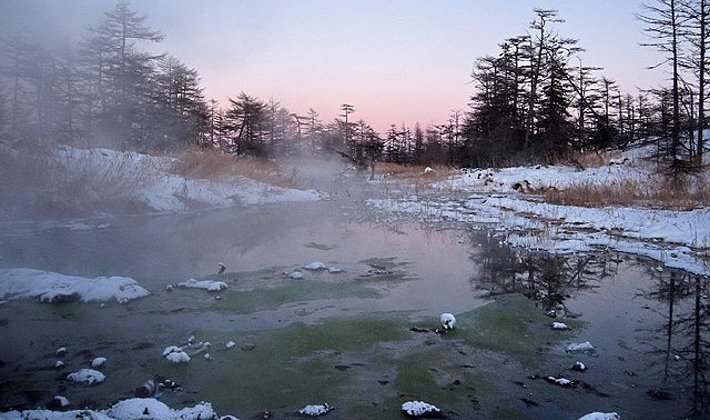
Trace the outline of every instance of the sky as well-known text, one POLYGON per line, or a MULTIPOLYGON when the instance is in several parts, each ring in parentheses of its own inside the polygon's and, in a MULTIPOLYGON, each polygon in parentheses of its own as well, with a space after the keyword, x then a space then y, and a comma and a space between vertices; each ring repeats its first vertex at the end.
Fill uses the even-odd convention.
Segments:
MULTIPOLYGON (((533 8, 556 9, 565 22, 557 25, 560 35, 579 39, 585 65, 603 67, 605 76, 618 82, 625 92, 636 94, 639 88, 658 87, 666 76, 661 70, 647 70, 661 59, 659 52, 638 46, 647 39, 635 14, 641 12, 641 1, 631 0, 386 0, 249 0, 130 0, 130 7, 147 17, 147 25, 164 33, 164 41, 156 45, 140 45, 150 51, 167 52, 200 73, 206 96, 217 100, 224 106, 242 91, 266 101, 272 98, 293 112, 305 115, 310 107, 319 112, 322 120, 329 122, 339 114, 339 104, 348 103, 355 106, 354 120, 363 119, 381 133, 391 125, 437 124, 445 122, 454 110, 466 110, 474 88, 470 76, 476 58, 499 53, 498 44, 509 37, 524 34, 535 15, 533 8)), ((58 44, 73 45, 80 39, 86 27, 96 25, 104 12, 114 8, 114 0, 0 0, 0 26, 2 33, 22 33, 58 44)))

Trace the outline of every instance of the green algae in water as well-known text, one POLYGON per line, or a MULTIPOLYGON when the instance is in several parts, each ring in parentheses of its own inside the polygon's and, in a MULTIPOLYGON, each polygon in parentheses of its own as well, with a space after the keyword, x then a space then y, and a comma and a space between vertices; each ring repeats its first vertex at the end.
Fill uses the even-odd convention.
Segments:
POLYGON ((415 352, 396 362, 398 374, 395 383, 398 394, 407 399, 419 400, 423 399, 438 406, 453 409, 466 409, 470 404, 471 398, 494 398, 499 392, 495 385, 485 375, 481 370, 461 368, 462 356, 452 347, 433 346, 420 351, 415 352))
POLYGON ((262 310, 275 309, 286 303, 317 300, 322 299, 367 298, 374 298, 380 296, 379 292, 371 288, 360 286, 350 283, 338 283, 307 280, 293 280, 289 282, 254 290, 244 291, 233 291, 225 293, 220 301, 214 303, 214 308, 220 310, 227 310, 234 313, 247 314, 262 310))
MULTIPOLYGON (((206 365, 197 360, 179 368, 188 369, 185 373, 200 398, 211 401, 219 412, 253 412, 278 409, 294 409, 310 403, 343 400, 348 383, 353 382, 353 372, 334 369, 339 356, 345 353, 356 353, 367 352, 380 342, 406 339, 406 320, 393 315, 385 315, 377 318, 371 317, 344 319, 328 319, 316 325, 293 324, 285 329, 258 332, 251 335, 248 340, 256 346, 252 351, 237 350, 243 343, 237 343, 237 349, 212 351, 214 362, 206 365)), ((209 337, 213 343, 227 341, 228 337, 209 337)))
MULTIPOLYGON (((459 338, 472 347, 512 355, 527 367, 536 367, 543 356, 538 349, 549 347, 550 343, 560 342, 570 337, 572 333, 568 330, 553 330, 551 326, 552 320, 536 307, 534 302, 518 294, 497 296, 495 301, 467 313, 457 315, 457 327, 453 333, 444 336, 451 339, 459 338)), ((573 330, 577 329, 582 323, 564 320, 573 330)))
POLYGON ((331 245, 319 243, 317 242, 310 241, 305 243, 302 245, 306 248, 314 249, 323 251, 327 251, 332 250, 336 248, 336 245, 331 245))
POLYGON ((397 268, 402 268, 408 265, 408 262, 404 261, 397 261, 397 258, 393 257, 388 257, 384 258, 371 258, 359 261, 368 265, 373 268, 378 269, 389 270, 397 268))

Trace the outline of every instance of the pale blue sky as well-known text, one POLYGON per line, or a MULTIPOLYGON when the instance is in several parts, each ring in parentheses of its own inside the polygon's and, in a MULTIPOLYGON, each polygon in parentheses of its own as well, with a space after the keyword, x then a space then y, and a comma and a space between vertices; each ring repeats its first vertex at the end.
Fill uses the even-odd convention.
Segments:
MULTIPOLYGON (((559 25, 561 35, 577 38, 585 49, 585 64, 604 67, 604 75, 618 81, 626 91, 636 94, 636 86, 646 88, 659 85, 664 77, 663 72, 644 69, 660 60, 658 53, 638 46, 645 39, 641 24, 634 16, 640 9, 641 0, 571 0, 427 1, 399 0, 377 1, 292 0, 250 1, 204 0, 131 0, 132 8, 147 16, 149 25, 165 34, 166 40, 154 48, 161 52, 166 51, 200 72, 207 95, 223 102, 242 91, 266 100, 272 96, 294 112, 303 113, 313 106, 327 122, 338 114, 338 105, 345 102, 356 105, 355 118, 363 118, 382 132, 391 124, 440 123, 454 109, 465 109, 473 87, 467 84, 475 57, 498 53, 497 45, 506 38, 524 33, 534 16, 532 8, 555 8, 567 22, 559 25)), ((65 42, 78 39, 82 26, 95 24, 103 11, 113 8, 112 0, 0 0, 0 25, 7 30, 19 30, 65 42)))

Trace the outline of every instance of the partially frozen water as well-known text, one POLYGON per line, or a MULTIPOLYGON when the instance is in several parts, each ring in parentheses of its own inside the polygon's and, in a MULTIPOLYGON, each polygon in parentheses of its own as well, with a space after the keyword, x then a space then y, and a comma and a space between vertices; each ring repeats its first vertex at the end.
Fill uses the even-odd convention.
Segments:
POLYGON ((175 409, 210 400, 218 413, 248 418, 268 410, 276 418, 295 418, 300 407, 326 402, 335 408, 326 418, 401 418, 400 407, 406 401, 427 401, 442 409, 448 418, 576 418, 592 411, 619 412, 623 418, 679 418, 708 415, 708 280, 675 271, 657 271, 655 264, 618 253, 559 256, 511 250, 483 230, 433 228, 413 223, 376 223, 361 204, 364 197, 379 193, 362 189, 357 182, 328 181, 316 186, 329 189, 331 199, 317 203, 277 204, 264 207, 99 219, 63 224, 7 224, 0 234, 0 268, 29 268, 85 277, 122 276, 133 278, 152 295, 126 304, 7 302, 0 304, 0 409, 44 407, 56 394, 68 397, 72 409, 84 407, 106 408, 119 399, 127 398, 147 380, 169 378, 181 386, 163 390, 159 398, 175 409), (65 374, 89 367, 96 356, 108 359, 99 369, 107 379, 94 387, 69 382, 65 374), (215 292, 174 287, 188 279, 223 281, 229 288, 215 292), (160 355, 170 345, 182 346, 191 357, 190 363, 171 364, 160 355), (457 315, 457 329, 445 335, 435 333, 442 311, 457 315), (588 342, 595 347, 590 353, 565 352, 568 344, 588 342), (341 270, 308 270, 303 267, 315 261, 341 270), (571 380, 573 388, 544 380, 549 376, 571 380), (584 373, 568 369, 578 360, 589 367, 584 373), (565 322, 570 330, 552 330, 552 322, 565 322), (218 262, 224 263, 226 271, 218 276, 218 262), (298 270, 304 277, 297 280, 289 275, 298 270), (66 347, 66 355, 55 354, 59 347, 66 347), (54 368, 58 359, 66 367, 54 368))

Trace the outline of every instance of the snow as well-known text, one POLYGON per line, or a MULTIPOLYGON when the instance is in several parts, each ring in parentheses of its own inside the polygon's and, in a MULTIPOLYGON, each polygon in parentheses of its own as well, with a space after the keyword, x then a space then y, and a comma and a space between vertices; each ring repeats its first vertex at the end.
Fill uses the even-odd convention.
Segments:
POLYGON ((579 418, 578 420, 620 420, 621 418, 619 414, 615 412, 606 413, 602 412, 593 412, 585 415, 579 418))
POLYGON ((553 322, 552 324, 552 328, 556 330, 565 330, 569 328, 565 323, 559 322, 553 322))
POLYGON ((66 347, 61 347, 56 350, 55 354, 59 356, 63 356, 67 351, 66 347))
POLYGON ((225 346, 228 349, 230 349, 236 346, 236 343, 234 341, 230 341, 226 343, 225 346))
POLYGON ((583 372, 587 370, 587 368, 585 364, 579 361, 576 361, 571 367, 572 370, 583 372))
POLYGON ((162 356, 172 363, 188 363, 191 359, 189 355, 181 348, 177 346, 168 346, 163 350, 162 356))
POLYGON ((61 368, 65 366, 65 363, 63 361, 59 360, 57 361, 56 361, 54 366, 56 367, 54 368, 61 368))
POLYGON ((343 272, 344 270, 341 268, 333 266, 329 267, 328 268, 328 272, 332 274, 338 274, 343 272))
POLYGON ((573 343, 568 345, 566 350, 569 352, 586 352, 595 350, 594 346, 588 341, 587 342, 579 343, 573 343))
POLYGON ((105 357, 97 357, 93 359, 91 365, 93 366, 91 367, 97 368, 103 366, 107 360, 105 357))
POLYGON ((569 387, 574 385, 573 381, 570 380, 565 378, 556 378, 552 376, 548 376, 547 379, 548 381, 556 384, 563 387, 569 387))
POLYGON ((291 273, 290 272, 289 277, 292 279, 296 279, 296 280, 305 278, 304 277, 304 275, 302 272, 298 271, 295 271, 291 273))
POLYGON ((108 409, 99 411, 89 410, 74 410, 65 412, 46 410, 27 410, 22 412, 12 411, 5 413, 0 413, 0 420, 32 419, 41 420, 72 420, 88 418, 95 420, 130 420, 149 419, 172 420, 201 420, 218 418, 210 403, 202 402, 190 407, 179 410, 171 409, 165 404, 153 398, 133 398, 118 402, 108 409))
POLYGON ((191 288, 204 289, 210 291, 220 291, 229 287, 226 282, 207 280, 198 281, 194 279, 190 279, 188 280, 177 284, 177 286, 187 288, 191 288))
POLYGON ((52 398, 57 401, 59 406, 62 407, 66 407, 70 405, 70 403, 68 399, 66 397, 57 395, 52 398))
POLYGON ((299 410, 299 413, 308 416, 315 417, 324 415, 328 413, 334 409, 326 403, 318 405, 308 405, 299 410))
POLYGON ((415 417, 440 413, 440 409, 433 405, 422 401, 409 401, 402 404, 401 408, 407 415, 415 417))
POLYGON ((453 314, 449 313, 442 313, 440 316, 440 321, 442 325, 445 330, 454 329, 456 324, 456 319, 453 314))
POLYGON ((543 203, 540 196, 520 194, 526 191, 537 191, 551 188, 562 189, 577 185, 611 185, 627 181, 641 182, 652 187, 664 181, 638 157, 648 151, 632 150, 621 155, 617 160, 628 158, 624 164, 581 170, 566 166, 540 166, 507 168, 498 170, 486 169, 463 172, 449 179, 434 184, 434 189, 425 196, 416 195, 393 198, 368 200, 367 204, 376 210, 413 217, 427 221, 490 226, 497 230, 502 241, 512 246, 562 254, 600 250, 610 250, 644 256, 658 261, 661 267, 675 268, 706 276, 710 275, 707 252, 710 247, 710 207, 691 210, 665 210, 631 207, 590 208, 543 203))
POLYGON ((66 377, 73 382, 83 383, 88 385, 92 385, 100 383, 105 381, 106 377, 102 372, 96 370, 90 369, 80 369, 79 371, 71 373, 66 377))
POLYGON ((312 271, 318 271, 327 269, 327 267, 324 263, 316 261, 317 262, 312 262, 302 267, 304 268, 304 269, 312 271))
POLYGON ((21 268, 23 269, 0 269, 0 299, 14 300, 35 298, 41 301, 51 302, 57 299, 76 298, 84 302, 107 302, 113 300, 122 303, 149 295, 148 291, 140 286, 135 280, 124 277, 104 277, 88 278, 65 275, 58 273, 39 270, 21 268))

